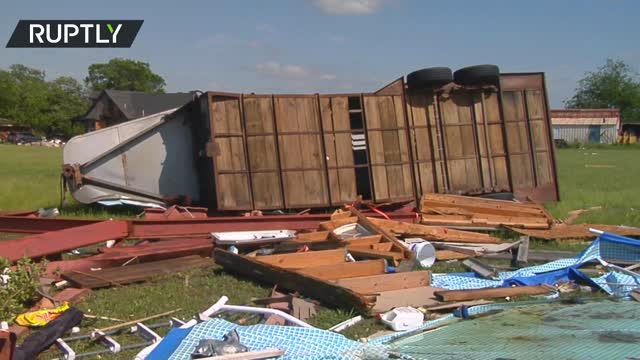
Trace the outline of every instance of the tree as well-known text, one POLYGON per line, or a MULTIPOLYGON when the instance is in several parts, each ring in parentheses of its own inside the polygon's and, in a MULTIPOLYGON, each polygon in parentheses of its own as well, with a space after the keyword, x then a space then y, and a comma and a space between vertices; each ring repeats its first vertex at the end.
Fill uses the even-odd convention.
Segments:
POLYGON ((58 135, 71 136, 81 131, 81 125, 71 121, 87 112, 89 105, 89 101, 84 94, 84 89, 81 83, 70 77, 61 77, 49 82, 45 81, 45 72, 18 64, 10 66, 9 70, 0 70, 0 117, 6 118, 21 124, 29 126, 39 133, 49 135, 58 135))
POLYGON ((584 78, 579 81, 576 91, 572 98, 565 102, 567 108, 616 108, 620 109, 622 118, 627 122, 640 122, 640 84, 637 73, 634 72, 630 66, 621 60, 607 59, 606 64, 602 66, 595 72, 590 72, 586 73, 584 78))
POLYGON ((85 79, 86 85, 93 90, 98 91, 109 89, 151 92, 153 93, 164 92, 165 80, 159 75, 152 72, 148 63, 127 59, 115 58, 104 64, 93 64, 88 67, 88 75, 85 79))

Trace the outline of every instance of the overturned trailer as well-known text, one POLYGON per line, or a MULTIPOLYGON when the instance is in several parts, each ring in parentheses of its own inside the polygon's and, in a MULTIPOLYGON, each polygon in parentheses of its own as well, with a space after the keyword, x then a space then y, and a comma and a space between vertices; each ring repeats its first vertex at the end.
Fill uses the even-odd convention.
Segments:
POLYGON ((161 204, 178 201, 201 204, 219 211, 318 208, 336 207, 353 201, 358 197, 376 202, 414 201, 424 193, 484 194, 510 191, 518 197, 546 201, 558 201, 558 188, 544 73, 499 74, 496 66, 478 66, 459 70, 454 74, 447 68, 424 69, 397 80, 374 93, 296 95, 205 92, 180 109, 146 117, 73 138, 65 147, 63 173, 73 196, 82 203, 110 200, 131 200, 161 204))

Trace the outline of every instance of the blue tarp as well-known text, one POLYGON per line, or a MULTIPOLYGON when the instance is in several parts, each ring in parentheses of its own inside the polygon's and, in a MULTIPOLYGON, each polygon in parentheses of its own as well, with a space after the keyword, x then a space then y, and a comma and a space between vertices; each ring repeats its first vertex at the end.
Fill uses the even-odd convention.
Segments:
POLYGON ((579 270, 582 265, 593 260, 606 260, 610 262, 614 259, 629 262, 640 262, 640 241, 611 233, 604 233, 597 238, 588 248, 573 258, 558 260, 544 264, 498 274, 498 280, 490 280, 479 277, 473 273, 451 274, 433 274, 432 286, 457 290, 490 287, 500 287, 516 285, 539 285, 544 284, 553 285, 571 280, 584 282, 600 288, 612 295, 625 296, 640 283, 640 277, 613 271, 598 278, 590 278, 579 270))

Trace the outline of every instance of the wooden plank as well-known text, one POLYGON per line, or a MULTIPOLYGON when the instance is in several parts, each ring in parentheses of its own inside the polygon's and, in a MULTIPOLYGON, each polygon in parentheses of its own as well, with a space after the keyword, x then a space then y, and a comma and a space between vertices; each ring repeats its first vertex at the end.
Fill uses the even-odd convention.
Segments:
POLYGON ((465 290, 444 290, 435 292, 435 296, 442 301, 461 301, 509 297, 527 295, 538 295, 547 294, 555 290, 553 288, 545 285, 540 285, 538 286, 526 286, 510 287, 488 288, 465 290))
POLYGON ((439 261, 456 260, 465 259, 474 256, 464 252, 455 251, 451 250, 437 250, 436 253, 436 260, 439 261))
POLYGON ((331 280, 384 274, 386 269, 385 260, 379 259, 377 260, 371 260, 351 262, 346 262, 339 264, 335 264, 307 267, 297 270, 298 273, 311 276, 325 280, 331 280))
POLYGON ((298 292, 305 296, 313 298, 331 305, 343 308, 353 308, 362 313, 368 313, 373 304, 373 299, 369 299, 349 289, 344 288, 329 282, 288 269, 285 269, 265 263, 257 261, 253 258, 244 257, 221 249, 215 249, 214 256, 216 263, 222 266, 227 270, 244 275, 265 283, 278 285, 279 288, 286 289, 298 292))
POLYGON ((323 265, 333 265, 345 263, 347 249, 335 249, 337 250, 314 251, 286 254, 259 256, 255 258, 258 261, 263 263, 288 269, 299 269, 323 265))
POLYGON ((403 252, 399 251, 383 251, 372 249, 365 249, 360 247, 348 246, 347 248, 350 254, 356 258, 375 259, 387 259, 395 262, 405 258, 403 252))
POLYGON ((369 218, 369 221, 379 227, 391 233, 400 234, 404 236, 410 236, 421 237, 427 240, 434 241, 449 241, 467 243, 489 243, 498 244, 503 242, 500 239, 486 234, 473 232, 434 227, 419 224, 415 224, 383 219, 373 218, 369 218))
POLYGON ((319 223, 319 229, 324 230, 335 230, 335 229, 345 225, 352 224, 358 222, 358 218, 356 217, 350 216, 352 217, 341 218, 324 222, 319 223))
POLYGON ((382 239, 382 235, 376 235, 367 236, 352 238, 341 241, 349 246, 367 246, 381 243, 382 239))
POLYGON ((327 241, 330 231, 319 231, 315 232, 303 233, 298 233, 294 239, 288 242, 303 243, 307 243, 320 242, 327 241))
POLYGON ((62 274, 62 278, 84 288, 95 288, 106 287, 115 284, 121 285, 149 280, 150 278, 162 275, 166 275, 189 269, 195 267, 203 267, 213 265, 211 258, 203 258, 197 255, 179 258, 139 264, 130 265, 122 267, 109 268, 93 272, 89 272, 85 275, 77 273, 68 273, 62 274))
POLYGON ((383 291, 376 294, 375 299, 375 304, 370 312, 374 314, 386 312, 391 310, 396 307, 409 306, 413 307, 430 306, 441 303, 435 298, 434 293, 442 289, 429 286, 425 286, 423 287, 419 287, 387 291, 383 291))
POLYGON ((399 251, 403 254, 405 259, 414 259, 414 254, 405 247, 404 243, 397 239, 393 234, 386 230, 374 224, 371 220, 375 218, 369 218, 365 216, 360 212, 352 207, 350 212, 358 218, 358 222, 366 228, 376 233, 380 234, 385 241, 392 242, 399 251))
POLYGON ((393 273, 389 274, 357 277, 353 277, 344 279, 334 280, 334 283, 340 286, 345 287, 362 294, 369 294, 387 291, 428 286, 431 284, 431 273, 428 271, 415 271, 413 272, 393 273))
POLYGON ((541 209, 541 206, 536 204, 533 206, 506 201, 469 197, 450 195, 424 194, 421 200, 421 211, 426 211, 431 208, 460 208, 475 214, 486 214, 504 216, 546 217, 545 211, 541 209))

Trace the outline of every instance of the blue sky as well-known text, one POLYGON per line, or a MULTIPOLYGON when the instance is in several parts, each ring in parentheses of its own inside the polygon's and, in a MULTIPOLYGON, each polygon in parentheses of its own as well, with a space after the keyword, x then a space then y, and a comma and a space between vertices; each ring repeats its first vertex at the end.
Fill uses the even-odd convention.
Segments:
POLYGON ((0 12, 0 67, 4 69, 15 62, 45 70, 49 79, 66 74, 82 80, 90 64, 107 61, 114 57, 132 58, 150 63, 153 70, 164 77, 169 91, 214 90, 245 92, 337 92, 372 91, 397 78, 417 69, 432 66, 448 66, 454 69, 473 64, 492 63, 499 65, 503 72, 544 71, 552 106, 561 107, 564 100, 571 96, 578 79, 604 62, 607 57, 621 58, 638 70, 640 66, 640 1, 608 0, 464 1, 442 0, 326 0, 142 1, 138 0, 82 1, 23 1, 4 3, 0 12), (18 19, 143 19, 144 23, 131 49, 4 49, 18 19))

